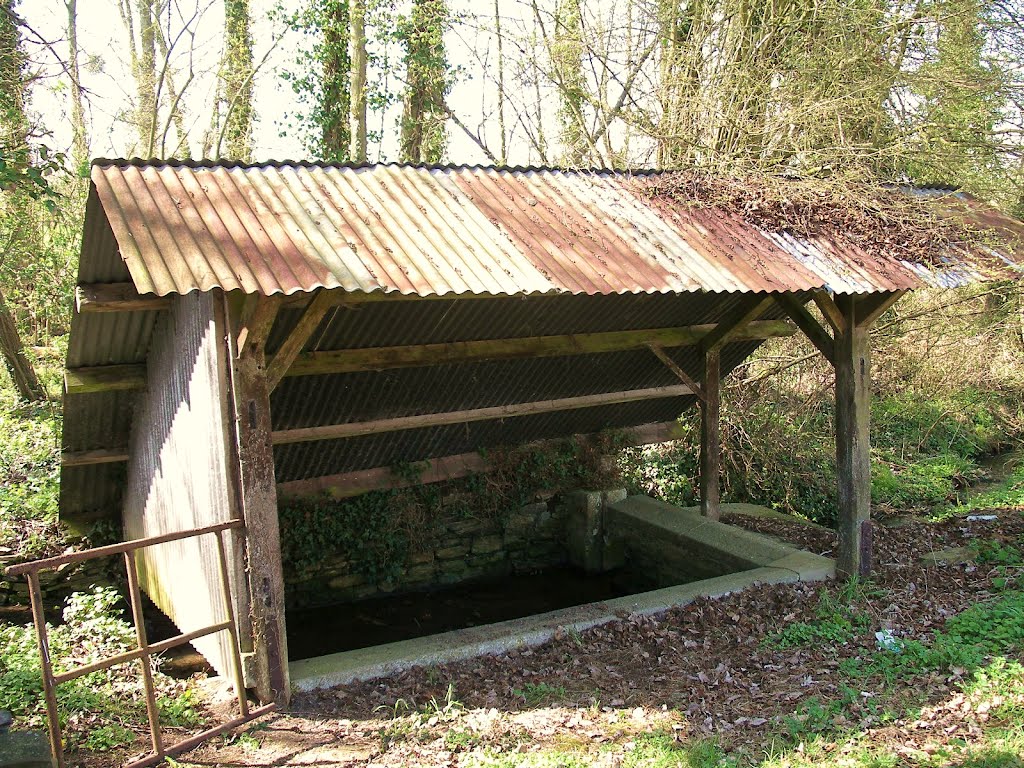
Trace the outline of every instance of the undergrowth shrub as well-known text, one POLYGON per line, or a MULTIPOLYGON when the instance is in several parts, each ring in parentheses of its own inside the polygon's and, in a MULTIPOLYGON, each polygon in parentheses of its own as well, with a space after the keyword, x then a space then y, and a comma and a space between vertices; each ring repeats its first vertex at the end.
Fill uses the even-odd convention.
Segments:
POLYGON ((58 513, 61 419, 59 409, 50 403, 34 404, 19 403, 13 389, 2 388, 0 392, 0 551, 26 559, 54 554, 61 550, 65 542, 58 524, 58 513))
POLYGON ((426 465, 402 465, 391 468, 396 477, 413 483, 409 487, 369 492, 349 499, 318 498, 283 500, 279 504, 282 556, 287 575, 301 576, 312 572, 329 559, 343 558, 373 584, 398 578, 412 553, 428 550, 443 530, 443 520, 455 517, 473 517, 502 523, 507 515, 538 497, 578 489, 605 489, 622 484, 612 457, 629 441, 628 432, 609 431, 590 439, 573 438, 489 451, 485 457, 493 469, 489 472, 443 483, 425 484, 415 483, 426 465))
MULTIPOLYGON (((879 322, 873 337, 873 394, 871 406, 872 501, 877 510, 924 512, 958 503, 962 491, 984 475, 978 460, 995 452, 1024 445, 1024 353, 1015 334, 988 315, 989 294, 1000 287, 906 297, 879 322)), ((764 505, 829 525, 835 522, 836 506, 833 371, 804 337, 770 340, 726 380, 722 400, 723 500, 764 505)), ((626 450, 620 462, 630 492, 645 493, 683 506, 697 503, 699 468, 699 414, 696 409, 682 415, 682 437, 674 443, 626 450)), ((1005 494, 1005 503, 1024 503, 1024 490, 1005 494)))
MULTIPOLYGON (((135 739, 135 733, 124 725, 146 722, 144 699, 140 695, 140 673, 137 661, 92 673, 57 686, 58 713, 69 746, 100 750, 130 745, 135 739)), ((63 623, 49 627, 50 652, 57 674, 132 649, 135 645, 135 628, 122 616, 120 595, 112 588, 95 588, 92 592, 75 594, 68 598, 63 613, 63 623)), ((42 728, 46 724, 41 672, 34 630, 31 626, 0 624, 0 703, 12 711, 20 727, 42 728)), ((184 682, 170 678, 155 669, 153 674, 164 725, 184 727, 200 725, 205 719, 197 693, 184 682)))

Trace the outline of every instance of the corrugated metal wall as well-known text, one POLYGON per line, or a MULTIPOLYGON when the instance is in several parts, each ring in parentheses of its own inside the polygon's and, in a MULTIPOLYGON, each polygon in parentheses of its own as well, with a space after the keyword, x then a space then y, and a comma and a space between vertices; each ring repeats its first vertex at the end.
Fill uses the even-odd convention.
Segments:
MULTIPOLYGON (((190 529, 232 519, 236 508, 226 354, 223 342, 223 322, 213 294, 194 293, 176 298, 169 312, 157 323, 148 359, 149 389, 138 398, 130 443, 130 459, 123 508, 125 538, 136 538, 190 529)), ((160 545, 143 551, 139 564, 143 587, 153 600, 185 633, 225 619, 214 538, 205 537, 160 545)), ((225 632, 195 641, 195 646, 221 674, 228 674, 230 662, 230 638, 225 632)), ((243 626, 248 615, 245 599, 243 564, 236 541, 228 548, 236 610, 243 626)))

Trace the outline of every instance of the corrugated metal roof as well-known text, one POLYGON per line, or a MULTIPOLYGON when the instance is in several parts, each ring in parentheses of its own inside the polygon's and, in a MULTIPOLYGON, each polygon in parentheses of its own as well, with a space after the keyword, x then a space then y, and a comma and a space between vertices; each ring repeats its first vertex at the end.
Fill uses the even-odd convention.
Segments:
MULTIPOLYGON (((951 253, 948 267, 908 264, 894 257, 871 255, 847 242, 763 232, 736 214, 645 197, 638 191, 644 177, 614 172, 381 165, 351 167, 311 164, 237 165, 100 161, 91 170, 97 196, 131 277, 140 292, 162 295, 217 288, 263 294, 307 292, 323 288, 422 295, 571 293, 578 294, 782 291, 827 289, 838 294, 956 285, 983 275, 979 255, 951 253)), ((91 249, 109 249, 103 226, 94 224, 83 250, 83 263, 110 258, 91 249)), ((976 211, 1005 232, 1017 232, 1011 221, 979 206, 976 211)))

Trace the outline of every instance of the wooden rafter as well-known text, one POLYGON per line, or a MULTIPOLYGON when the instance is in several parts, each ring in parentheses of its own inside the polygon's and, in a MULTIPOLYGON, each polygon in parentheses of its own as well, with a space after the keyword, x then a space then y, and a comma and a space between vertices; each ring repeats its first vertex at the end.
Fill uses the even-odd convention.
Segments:
POLYGON ((823 316, 832 328, 834 334, 840 334, 846 331, 846 321, 842 312, 831 295, 824 291, 815 291, 812 296, 815 303, 817 305, 823 316))
POLYGON ((64 375, 65 391, 69 394, 78 394, 109 391, 139 390, 146 388, 146 364, 127 364, 83 367, 66 370, 64 375))
POLYGON ((73 467, 88 466, 100 464, 125 462, 129 458, 126 450, 110 449, 99 449, 84 451, 66 451, 61 454, 61 464, 65 467, 73 467))
POLYGON ((260 296, 252 295, 246 297, 239 324, 236 333, 235 347, 237 356, 241 357, 248 349, 252 345, 256 344, 262 347, 269 335, 282 303, 282 296, 260 296))
POLYGON ((75 293, 76 310, 80 313, 93 313, 168 309, 172 297, 153 294, 139 294, 133 283, 120 283, 83 284, 76 286, 75 293))
MULTIPOLYGON (((379 467, 280 483, 277 487, 279 496, 286 497, 314 496, 327 493, 337 498, 352 496, 374 490, 405 487, 417 484, 439 482, 490 471, 492 467, 489 461, 478 452, 473 452, 426 460, 426 467, 414 478, 396 475, 391 467, 379 467)), ((639 426, 625 430, 630 445, 644 445, 663 442, 682 437, 682 428, 676 420, 639 426)))
MULTIPOLYGON (((671 328, 473 341, 300 353, 284 372, 283 377, 397 369, 441 364, 588 354, 642 349, 652 343, 664 348, 695 346, 718 326, 706 324, 671 328)), ((145 386, 145 365, 103 366, 69 370, 68 391, 93 392, 109 389, 136 389, 145 386)), ((792 335, 796 330, 786 320, 752 321, 729 336, 731 342, 755 340, 792 335)))
POLYGON ((795 323, 827 360, 834 365, 835 359, 834 340, 815 318, 809 313, 805 307, 790 294, 782 294, 775 294, 775 299, 795 323))
POLYGON ((323 440, 346 438, 412 429, 517 417, 645 400, 693 395, 693 389, 685 384, 616 392, 455 411, 417 415, 351 423, 279 430, 272 433, 272 441, 274 445, 323 440))
POLYGON ((319 325, 325 315, 336 303, 328 290, 321 290, 306 307, 297 323, 268 364, 266 373, 268 390, 272 392, 292 365, 302 348, 319 325))
POLYGON ((856 323, 858 327, 869 328, 889 309, 908 291, 901 290, 889 293, 872 295, 859 300, 856 304, 856 323))
POLYGON ((668 355, 660 345, 651 343, 646 345, 670 371, 685 384, 691 387, 695 395, 703 401, 704 397, 703 391, 701 387, 683 371, 681 367, 668 355))
POLYGON ((704 351, 720 348, 726 343, 740 339, 742 331, 750 325, 772 303, 772 299, 767 296, 756 294, 741 301, 738 307, 728 314, 701 340, 700 344, 704 351))

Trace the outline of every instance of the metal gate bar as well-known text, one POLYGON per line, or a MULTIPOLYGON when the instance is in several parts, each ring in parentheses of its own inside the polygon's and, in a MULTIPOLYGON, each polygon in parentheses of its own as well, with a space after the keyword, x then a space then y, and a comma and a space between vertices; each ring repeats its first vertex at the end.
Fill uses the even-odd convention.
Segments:
POLYGON ((62 734, 58 717, 56 693, 57 685, 93 672, 138 659, 140 663, 153 751, 128 765, 124 768, 142 768, 160 763, 164 758, 192 749, 208 739, 244 724, 277 708, 273 703, 251 710, 246 697, 242 672, 240 643, 230 591, 229 573, 223 536, 225 531, 244 527, 240 519, 214 525, 115 544, 10 566, 5 570, 8 576, 25 575, 27 578, 40 658, 50 744, 58 768, 65 768, 62 734), (54 675, 38 572, 78 562, 119 554, 123 554, 138 648, 54 675), (214 534, 217 546, 220 578, 227 620, 152 644, 148 642, 142 615, 142 602, 136 559, 137 550, 156 545, 206 535, 214 534), (152 655, 220 631, 228 631, 231 637, 232 676, 239 703, 240 716, 169 746, 163 742, 151 665, 152 655))

